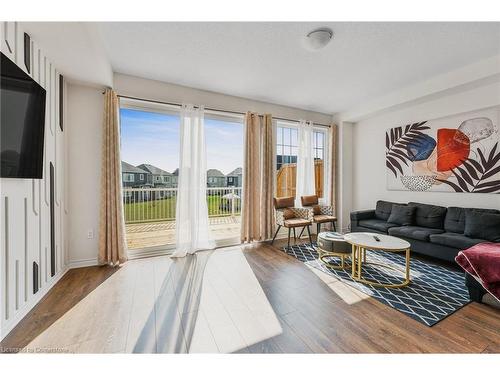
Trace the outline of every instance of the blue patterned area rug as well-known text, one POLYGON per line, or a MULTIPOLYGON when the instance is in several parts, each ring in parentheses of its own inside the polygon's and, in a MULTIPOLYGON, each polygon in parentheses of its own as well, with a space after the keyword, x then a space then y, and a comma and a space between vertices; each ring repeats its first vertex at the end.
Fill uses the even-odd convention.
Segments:
MULTIPOLYGON (((411 259, 410 285, 403 288, 395 288, 375 287, 354 281, 351 277, 350 260, 346 260, 347 269, 343 270, 331 269, 325 266, 323 262, 319 261, 315 242, 312 247, 309 243, 290 246, 281 250, 308 265, 329 274, 387 305, 428 326, 432 326, 450 315, 470 302, 468 291, 464 283, 464 274, 435 264, 427 263, 417 259, 411 259)), ((387 268, 366 264, 363 268, 363 277, 367 279, 385 283, 399 283, 403 280, 401 272, 396 272, 387 268)), ((367 261, 388 264, 404 271, 405 263, 404 256, 388 252, 372 251, 367 251, 367 261)), ((336 258, 331 258, 331 265, 339 265, 340 261, 336 258)))

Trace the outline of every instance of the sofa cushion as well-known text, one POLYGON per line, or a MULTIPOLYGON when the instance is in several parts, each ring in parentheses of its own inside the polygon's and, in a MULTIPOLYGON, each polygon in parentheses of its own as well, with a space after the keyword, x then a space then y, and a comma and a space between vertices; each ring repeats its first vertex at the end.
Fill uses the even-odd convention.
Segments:
POLYGON ((448 207, 444 222, 444 228, 446 232, 460 233, 463 234, 465 227, 465 208, 457 207, 448 207))
POLYGON ((464 233, 467 237, 484 239, 493 242, 500 242, 500 214, 485 212, 484 210, 470 209, 466 209, 465 214, 465 229, 464 233))
POLYGON ((483 239, 471 238, 459 233, 446 232, 441 234, 432 234, 430 237, 430 242, 445 246, 447 246, 463 250, 482 242, 487 242, 483 239))
POLYGON ((389 223, 383 220, 375 219, 366 219, 368 220, 363 220, 359 221, 358 225, 362 227, 373 229, 382 232, 386 233, 389 228, 397 226, 397 224, 395 224, 389 223))
MULTIPOLYGON (((466 208, 458 207, 448 207, 444 223, 444 228, 446 232, 450 232, 459 233, 463 234, 465 230, 465 214, 466 208)), ((490 209, 474 208, 475 212, 476 211, 487 213, 493 213, 500 214, 500 210, 490 209)))
POLYGON ((407 205, 416 207, 415 216, 415 225, 421 227, 440 229, 444 228, 444 220, 447 209, 444 207, 419 203, 415 202, 411 202, 407 205))
POLYGON ((386 201, 379 200, 376 204, 375 214, 375 218, 381 220, 385 220, 386 222, 391 213, 392 209, 392 207, 394 203, 386 201))
POLYGON ((403 205, 395 204, 392 206, 392 210, 387 222, 392 224, 403 225, 403 226, 408 225, 412 225, 414 221, 415 207, 403 205))
POLYGON ((403 237, 423 241, 429 241, 430 234, 435 234, 444 233, 444 230, 440 229, 415 226, 402 226, 400 227, 393 227, 388 229, 388 233, 393 236, 399 237, 403 237))

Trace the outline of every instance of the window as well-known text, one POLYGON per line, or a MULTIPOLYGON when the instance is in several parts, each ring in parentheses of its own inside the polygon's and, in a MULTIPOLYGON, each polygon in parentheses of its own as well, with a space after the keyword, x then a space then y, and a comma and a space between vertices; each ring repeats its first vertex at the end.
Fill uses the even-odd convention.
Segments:
MULTIPOLYGON (((278 122, 276 128, 276 194, 278 197, 295 196, 296 178, 296 166, 298 151, 298 128, 292 124, 282 122, 278 122)), ((325 179, 324 174, 325 169, 324 164, 326 149, 325 145, 326 135, 326 130, 315 128, 313 132, 313 153, 315 161, 315 185, 316 195, 323 197, 325 179)))
POLYGON ((123 181, 126 182, 133 182, 135 181, 135 177, 133 173, 123 173, 123 181))
POLYGON ((140 181, 143 181, 144 180, 144 176, 145 175, 141 174, 139 176, 140 181))
POLYGON ((326 130, 315 130, 313 134, 313 152, 315 163, 314 172, 315 170, 315 187, 316 195, 321 198, 324 196, 325 178, 325 155, 326 151, 325 148, 326 130))

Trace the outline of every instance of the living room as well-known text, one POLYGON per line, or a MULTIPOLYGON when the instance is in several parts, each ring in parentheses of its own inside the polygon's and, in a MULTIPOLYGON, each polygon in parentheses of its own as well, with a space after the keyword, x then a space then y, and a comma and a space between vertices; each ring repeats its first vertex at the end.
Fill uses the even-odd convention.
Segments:
MULTIPOLYGON (((403 15, 343 18, 320 22, 321 14, 264 19, 254 14, 244 21, 229 12, 226 21, 213 16, 166 20, 130 14, 117 19, 106 14, 99 19, 62 13, 59 22, 21 17, 17 11, 0 23, 2 63, 1 154, 0 353, 126 354, 148 367, 147 356, 129 354, 223 354, 264 353, 355 354, 369 366, 371 352, 395 361, 420 361, 395 354, 424 353, 490 354, 498 362, 500 343, 500 23, 487 12, 470 16, 426 17, 425 13, 414 19, 403 15)), ((316 359, 299 358, 304 367, 316 359)))

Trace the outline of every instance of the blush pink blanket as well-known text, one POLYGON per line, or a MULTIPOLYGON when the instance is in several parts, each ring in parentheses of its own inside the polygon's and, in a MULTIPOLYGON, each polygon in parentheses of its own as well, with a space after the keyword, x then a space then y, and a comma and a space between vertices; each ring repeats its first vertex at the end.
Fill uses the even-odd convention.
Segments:
POLYGON ((500 301, 500 243, 481 243, 466 250, 460 251, 455 259, 458 264, 468 273, 470 274, 480 282, 487 291, 500 301))

